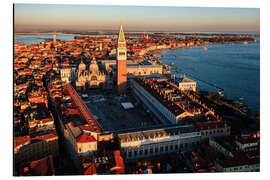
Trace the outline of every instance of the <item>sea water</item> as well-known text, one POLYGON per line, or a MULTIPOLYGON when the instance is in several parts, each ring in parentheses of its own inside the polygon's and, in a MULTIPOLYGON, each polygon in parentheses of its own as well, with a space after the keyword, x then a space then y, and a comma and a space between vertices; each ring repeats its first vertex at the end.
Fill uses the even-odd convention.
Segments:
POLYGON ((215 44, 203 46, 196 46, 196 47, 164 51, 161 60, 164 63, 168 65, 174 64, 172 67, 172 73, 179 77, 185 74, 190 78, 197 81, 198 90, 212 91, 217 92, 218 89, 208 84, 213 84, 216 86, 224 89, 224 95, 234 99, 239 100, 248 105, 254 110, 258 110, 260 107, 260 46, 259 39, 255 42, 249 42, 246 46, 242 43, 232 44, 215 44))

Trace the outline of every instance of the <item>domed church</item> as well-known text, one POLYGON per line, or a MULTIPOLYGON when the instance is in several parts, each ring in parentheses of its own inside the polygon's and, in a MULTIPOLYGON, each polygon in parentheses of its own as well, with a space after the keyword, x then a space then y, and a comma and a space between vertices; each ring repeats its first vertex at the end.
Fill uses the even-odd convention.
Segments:
POLYGON ((91 88, 98 87, 104 87, 104 86, 106 82, 106 74, 100 70, 95 58, 96 57, 93 57, 89 66, 88 71, 87 68, 83 61, 81 61, 78 67, 77 75, 76 86, 79 89, 91 88))

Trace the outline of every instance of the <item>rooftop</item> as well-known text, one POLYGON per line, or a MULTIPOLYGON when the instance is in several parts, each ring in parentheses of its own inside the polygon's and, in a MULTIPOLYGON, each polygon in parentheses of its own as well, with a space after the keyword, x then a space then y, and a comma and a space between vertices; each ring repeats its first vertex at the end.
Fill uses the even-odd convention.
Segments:
POLYGON ((16 148, 16 147, 30 143, 30 136, 18 136, 20 137, 15 137, 14 140, 14 148, 16 148))
POLYGON ((179 79, 179 83, 187 83, 196 82, 186 77, 186 75, 183 76, 183 77, 179 79))
POLYGON ((145 139, 150 139, 156 137, 161 137, 177 135, 188 133, 198 132, 197 131, 192 125, 181 126, 183 125, 166 125, 168 126, 161 125, 163 126, 158 126, 146 127, 139 129, 141 130, 135 129, 125 130, 119 131, 117 132, 120 139, 127 141, 132 139, 136 139, 140 140, 145 139))
MULTIPOLYGON (((94 117, 89 111, 85 104, 84 104, 82 100, 77 93, 73 88, 71 85, 67 84, 64 91, 71 97, 72 103, 75 106, 76 110, 68 110, 68 111, 72 111, 77 113, 78 115, 78 111, 80 113, 81 123, 78 121, 74 121, 74 124, 77 125, 88 124, 92 131, 95 132, 101 132, 101 128, 100 128, 99 124, 94 117)), ((72 112, 68 112, 70 113, 72 112)))
POLYGON ((248 136, 243 136, 245 137, 239 137, 235 140, 241 143, 242 144, 257 143, 258 143, 258 140, 260 139, 248 136))
POLYGON ((52 175, 55 175, 55 171, 53 159, 52 155, 51 155, 49 156, 48 156, 38 160, 30 162, 20 173, 24 173, 19 175, 41 176, 52 175))
POLYGON ((82 134, 76 138, 76 141, 80 143, 91 142, 96 142, 96 139, 92 136, 84 133, 82 134))

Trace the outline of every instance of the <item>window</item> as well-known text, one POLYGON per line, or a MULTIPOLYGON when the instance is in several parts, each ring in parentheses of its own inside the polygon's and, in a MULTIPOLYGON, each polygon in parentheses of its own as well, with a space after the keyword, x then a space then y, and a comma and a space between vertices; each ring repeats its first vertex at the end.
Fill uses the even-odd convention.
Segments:
POLYGON ((158 145, 156 145, 155 150, 155 152, 158 152, 158 145))
POLYGON ((183 144, 180 144, 180 148, 183 148, 183 144))
POLYGON ((92 76, 91 79, 91 81, 96 81, 97 79, 97 77, 96 76, 92 76))
POLYGON ((163 152, 164 150, 162 145, 160 148, 160 152, 163 152))
POLYGON ((145 155, 149 154, 148 153, 148 150, 146 148, 145 150, 145 155))
POLYGON ((119 56, 124 56, 125 54, 125 52, 119 52, 119 56))

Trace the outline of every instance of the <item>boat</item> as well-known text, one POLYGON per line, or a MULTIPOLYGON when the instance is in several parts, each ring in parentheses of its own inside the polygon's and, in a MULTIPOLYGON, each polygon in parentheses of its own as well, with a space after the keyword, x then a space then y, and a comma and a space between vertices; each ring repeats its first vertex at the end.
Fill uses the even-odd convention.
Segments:
POLYGON ((169 64, 172 66, 174 66, 174 63, 172 62, 169 64))
POLYGON ((246 45, 249 43, 246 41, 244 41, 243 44, 246 45))

